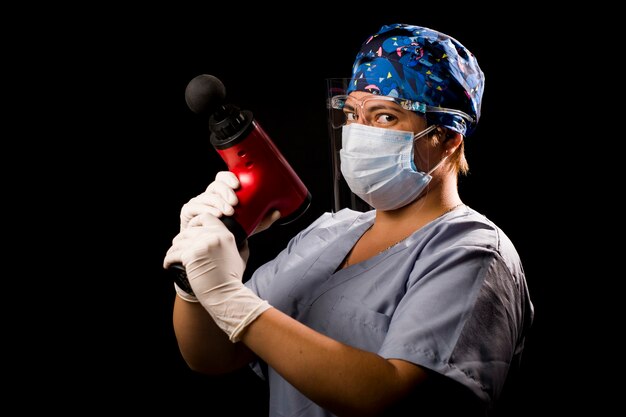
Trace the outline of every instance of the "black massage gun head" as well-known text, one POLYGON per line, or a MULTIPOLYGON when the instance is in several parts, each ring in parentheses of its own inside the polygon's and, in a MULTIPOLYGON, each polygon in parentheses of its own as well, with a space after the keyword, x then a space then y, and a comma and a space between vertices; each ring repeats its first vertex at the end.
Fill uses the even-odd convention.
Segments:
POLYGON ((226 90, 222 82, 214 76, 206 74, 202 74, 197 76, 190 81, 187 86, 185 92, 185 99, 188 106, 194 113, 208 117, 217 111, 224 102, 226 95, 226 90))
POLYGON ((209 128, 211 132, 211 143, 218 149, 226 149, 241 141, 249 132, 252 127, 252 113, 246 110, 242 110, 231 104, 225 104, 226 90, 222 82, 214 76, 206 74, 201 74, 192 79, 187 86, 185 93, 185 99, 189 108, 195 113, 209 120, 209 128))

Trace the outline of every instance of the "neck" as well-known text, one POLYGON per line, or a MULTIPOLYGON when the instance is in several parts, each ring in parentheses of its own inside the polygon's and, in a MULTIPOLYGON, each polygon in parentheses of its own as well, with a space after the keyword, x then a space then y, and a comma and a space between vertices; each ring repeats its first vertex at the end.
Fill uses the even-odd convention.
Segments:
POLYGON ((389 227, 405 227, 416 230, 422 226, 461 204, 462 202, 458 193, 456 174, 452 173, 438 179, 434 179, 419 199, 399 209, 388 211, 377 211, 374 227, 383 230, 389 227))
POLYGON ((454 208, 461 203, 456 187, 456 178, 446 177, 440 180, 433 180, 422 197, 410 204, 397 210, 387 211, 377 211, 374 223, 361 237, 338 268, 342 268, 369 258, 396 245, 405 239, 418 229, 454 208))

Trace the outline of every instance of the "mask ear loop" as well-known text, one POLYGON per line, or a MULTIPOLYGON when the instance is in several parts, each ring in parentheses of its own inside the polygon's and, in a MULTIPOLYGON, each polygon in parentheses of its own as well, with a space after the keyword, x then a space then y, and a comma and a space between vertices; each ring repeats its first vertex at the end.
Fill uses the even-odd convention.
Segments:
POLYGON ((427 172, 428 175, 430 175, 446 160, 449 156, 448 152, 432 169, 427 172))
MULTIPOLYGON (((432 125, 422 131, 418 133, 413 136, 413 149, 412 151, 414 156, 415 151, 414 145, 417 140, 423 137, 434 130, 438 126, 432 125)), ((421 199, 428 191, 428 189, 424 189, 415 199, 421 201, 420 205, 424 205, 424 200, 421 199)), ((426 174, 429 178, 431 173, 444 161, 442 160, 432 169, 426 174)), ((414 171, 418 172, 414 162, 414 157, 411 157, 411 164, 414 171)))
MULTIPOLYGON (((415 149, 414 145, 417 140, 423 137, 438 127, 436 125, 432 125, 418 133, 413 136, 413 144, 412 155, 414 155, 415 151, 415 149)), ((417 170, 414 160, 414 156, 411 157, 411 166, 414 171, 418 171, 417 170)), ((431 170, 428 174, 430 174, 431 170)))
POLYGON ((418 139, 422 137, 430 132, 435 129, 436 129, 437 126, 435 125, 431 125, 422 131, 416 134, 415 134, 413 138, 414 142, 418 139))
POLYGON ((430 175, 452 154, 449 150, 446 150, 445 156, 430 170, 426 173, 429 175, 430 175))

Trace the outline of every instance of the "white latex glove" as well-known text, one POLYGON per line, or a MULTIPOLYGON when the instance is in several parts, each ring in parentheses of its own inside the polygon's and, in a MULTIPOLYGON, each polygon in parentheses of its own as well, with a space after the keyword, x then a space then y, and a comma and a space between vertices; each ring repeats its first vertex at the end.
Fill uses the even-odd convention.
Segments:
POLYGON ((207 189, 201 194, 193 198, 182 207, 180 215, 180 231, 184 230, 187 226, 190 220, 197 216, 205 213, 209 213, 216 217, 221 217, 223 214, 229 216, 234 214, 234 206, 238 203, 238 199, 234 191, 241 185, 235 174, 229 171, 221 171, 217 173, 214 181, 208 185, 207 189))
POLYGON ((218 218, 211 214, 207 213, 195 217, 188 223, 186 228, 174 238, 173 243, 164 260, 166 270, 171 264, 179 262, 185 267, 188 279, 197 299, 208 312, 216 323, 228 336, 232 342, 238 341, 241 332, 262 313, 271 307, 267 301, 261 299, 242 283, 242 278, 245 267, 245 263, 238 251, 234 236, 218 218))
MULTIPOLYGON (((229 171, 219 171, 216 175, 215 180, 211 183, 203 193, 193 198, 182 207, 180 215, 180 227, 181 231, 185 229, 193 218, 205 213, 209 213, 216 217, 220 217, 223 215, 229 216, 234 214, 234 208, 238 203, 238 199, 234 191, 239 188, 240 183, 235 174, 229 171)), ((276 221, 281 217, 280 212, 276 210, 266 216, 250 235, 251 236, 267 229, 276 221)))
MULTIPOLYGON (((193 198, 182 207, 180 214, 180 230, 183 231, 188 227, 190 221, 199 216, 207 213, 219 218, 224 215, 229 216, 234 214, 234 208, 238 203, 238 199, 234 191, 240 186, 240 182, 235 174, 229 171, 221 171, 216 174, 215 179, 207 188, 203 193, 193 198)), ((280 212, 274 211, 264 218, 251 235, 264 231, 280 218, 280 212)), ((193 295, 186 292, 175 284, 176 293, 183 299, 190 302, 197 302, 197 298, 193 295)), ((247 241, 242 247, 240 251, 241 257, 247 262, 249 255, 247 241)))

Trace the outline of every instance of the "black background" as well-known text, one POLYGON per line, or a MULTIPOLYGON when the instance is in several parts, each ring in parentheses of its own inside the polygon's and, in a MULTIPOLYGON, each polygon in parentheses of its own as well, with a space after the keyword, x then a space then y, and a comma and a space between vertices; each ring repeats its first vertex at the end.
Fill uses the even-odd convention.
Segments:
POLYGON ((275 256, 295 233, 332 206, 329 147, 325 103, 325 78, 349 76, 353 59, 362 42, 383 25, 399 22, 426 26, 454 36, 475 54, 487 78, 481 118, 477 132, 465 142, 471 173, 459 181, 463 202, 494 220, 513 241, 521 256, 537 314, 529 339, 519 380, 505 390, 501 415, 528 415, 547 410, 560 410, 566 400, 553 389, 570 383, 564 359, 568 349, 561 342, 565 329, 559 324, 571 318, 561 304, 568 296, 562 285, 568 274, 558 273, 561 261, 552 253, 562 226, 557 222, 563 172, 554 168, 552 133, 537 127, 537 121, 553 121, 556 109, 567 102, 560 85, 561 64, 538 38, 560 37, 560 30, 552 25, 553 19, 523 6, 512 5, 505 11, 435 5, 403 7, 392 10, 370 10, 362 6, 281 8, 281 17, 272 15, 271 5, 259 11, 237 5, 221 11, 191 9, 171 14, 165 8, 139 13, 113 13, 104 25, 84 18, 67 38, 75 39, 88 32, 89 49, 73 46, 59 50, 55 58, 71 62, 50 95, 72 91, 73 109, 81 120, 72 133, 87 140, 70 145, 83 154, 70 171, 61 171, 67 183, 80 189, 80 205, 70 209, 75 242, 71 257, 76 262, 71 271, 82 284, 70 289, 53 323, 64 322, 64 332, 52 324, 45 338, 59 342, 59 356, 50 354, 45 362, 52 367, 50 389, 61 374, 71 374, 72 388, 52 401, 66 409, 74 406, 76 396, 103 409, 149 411, 175 406, 209 415, 223 415, 217 409, 262 416, 267 412, 266 386, 246 370, 226 377, 205 377, 189 372, 178 353, 170 319, 174 293, 170 277, 161 267, 162 259, 178 229, 179 207, 203 190, 225 166, 208 142, 207 126, 185 106, 184 89, 196 74, 212 74, 224 81, 230 102, 252 111, 314 196, 309 210, 298 221, 250 238, 250 270, 275 256), (547 171, 551 181, 541 181, 537 176, 547 171), (86 179, 92 182, 88 190, 79 184, 86 179))

